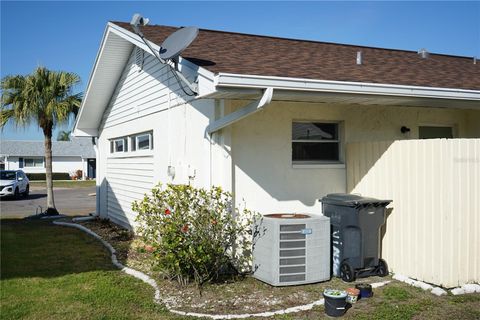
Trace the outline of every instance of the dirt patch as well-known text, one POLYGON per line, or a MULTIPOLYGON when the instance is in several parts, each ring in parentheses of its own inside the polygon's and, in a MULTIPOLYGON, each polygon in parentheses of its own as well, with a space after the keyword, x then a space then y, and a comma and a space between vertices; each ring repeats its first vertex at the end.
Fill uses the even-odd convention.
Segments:
POLYGON ((201 296, 195 285, 181 286, 176 282, 166 279, 159 270, 155 270, 153 256, 145 250, 145 244, 131 233, 107 221, 95 220, 80 223, 98 234, 116 249, 119 261, 123 264, 146 273, 156 280, 163 299, 172 308, 185 311, 220 314, 233 313, 255 313, 269 311, 273 311, 305 304, 321 299, 323 290, 327 288, 344 289, 355 286, 356 283, 371 283, 389 280, 389 278, 371 277, 358 280, 353 283, 347 284, 336 278, 332 278, 330 281, 307 285, 282 287, 274 287, 248 276, 225 282, 204 285, 201 296))

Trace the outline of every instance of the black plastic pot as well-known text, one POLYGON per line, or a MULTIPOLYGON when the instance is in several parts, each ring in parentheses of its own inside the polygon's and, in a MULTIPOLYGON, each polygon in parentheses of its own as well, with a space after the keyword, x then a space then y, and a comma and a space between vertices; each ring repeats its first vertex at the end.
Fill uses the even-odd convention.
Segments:
POLYGON ((343 291, 342 290, 341 294, 336 296, 334 295, 329 294, 329 291, 333 291, 331 290, 325 290, 323 294, 325 301, 325 311, 328 316, 337 317, 339 317, 344 315, 347 309, 347 303, 346 301, 347 293, 343 291))
POLYGON ((360 290, 360 298, 369 298, 373 296, 373 292, 372 287, 370 284, 369 284, 362 283, 358 284, 354 287, 360 290))

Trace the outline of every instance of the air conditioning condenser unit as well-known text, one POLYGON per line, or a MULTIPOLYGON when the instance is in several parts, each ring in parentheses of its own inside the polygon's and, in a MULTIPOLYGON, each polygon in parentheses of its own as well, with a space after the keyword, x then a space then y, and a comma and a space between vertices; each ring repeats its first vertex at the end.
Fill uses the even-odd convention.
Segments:
POLYGON ((255 221, 253 240, 253 274, 255 278, 275 286, 283 286, 305 284, 330 280, 330 222, 329 217, 306 214, 268 214, 255 221))

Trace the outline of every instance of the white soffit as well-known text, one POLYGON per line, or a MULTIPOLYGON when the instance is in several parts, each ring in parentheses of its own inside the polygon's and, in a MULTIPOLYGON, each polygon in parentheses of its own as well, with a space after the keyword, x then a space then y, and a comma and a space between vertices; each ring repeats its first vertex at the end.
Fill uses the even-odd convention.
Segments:
POLYGON ((127 62, 134 46, 131 42, 127 41, 112 31, 111 31, 107 25, 107 29, 93 68, 78 117, 75 126, 74 134, 78 136, 92 135, 95 136, 105 109, 108 104, 112 94, 127 62))
POLYGON ((391 105, 437 107, 480 109, 480 90, 470 90, 412 86, 384 84, 351 82, 332 81, 303 79, 220 73, 214 78, 217 91, 208 97, 215 98, 240 99, 250 99, 253 90, 268 87, 275 88, 273 100, 282 101, 298 101, 374 105, 391 105))

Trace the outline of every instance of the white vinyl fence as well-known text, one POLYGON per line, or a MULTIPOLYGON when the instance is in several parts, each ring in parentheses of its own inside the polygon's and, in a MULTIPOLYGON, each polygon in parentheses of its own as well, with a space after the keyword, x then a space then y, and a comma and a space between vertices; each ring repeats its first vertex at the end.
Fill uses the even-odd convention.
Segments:
POLYGON ((449 288, 471 282, 480 283, 480 139, 434 139, 430 140, 408 140, 383 142, 351 143, 346 146, 347 172, 347 187, 349 192, 377 198, 392 200, 382 242, 382 254, 392 271, 423 281, 449 288))

